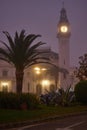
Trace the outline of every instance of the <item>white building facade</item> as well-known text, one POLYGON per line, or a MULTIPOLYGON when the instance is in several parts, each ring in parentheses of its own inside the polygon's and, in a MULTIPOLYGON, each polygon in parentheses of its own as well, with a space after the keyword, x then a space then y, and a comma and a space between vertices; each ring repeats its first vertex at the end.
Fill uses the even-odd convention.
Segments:
MULTIPOLYGON (((32 93, 36 93, 38 94, 45 93, 47 89, 48 91, 52 89, 56 90, 58 86, 55 86, 55 75, 53 72, 51 75, 50 71, 52 68, 52 66, 48 64, 39 64, 37 65, 36 65, 24 70, 23 87, 22 92, 28 93, 26 92, 32 93)), ((0 91, 9 92, 16 92, 16 83, 15 72, 15 68, 9 64, 5 62, 1 61, 0 62, 0 91)), ((48 48, 47 49, 49 53, 45 55, 51 59, 52 63, 54 63, 56 67, 58 64, 58 54, 54 52, 50 51, 52 50, 48 48)), ((42 50, 40 51, 45 51, 43 50, 42 50)), ((58 79, 57 80, 58 82, 58 79)))

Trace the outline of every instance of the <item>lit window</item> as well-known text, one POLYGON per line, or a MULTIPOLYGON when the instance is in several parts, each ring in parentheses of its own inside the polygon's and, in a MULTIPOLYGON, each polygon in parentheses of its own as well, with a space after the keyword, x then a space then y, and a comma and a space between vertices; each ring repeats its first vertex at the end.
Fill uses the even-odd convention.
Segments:
POLYGON ((1 82, 1 87, 3 92, 8 92, 9 86, 8 82, 1 82))
POLYGON ((43 80, 42 83, 43 86, 49 86, 50 85, 50 81, 48 80, 43 80))

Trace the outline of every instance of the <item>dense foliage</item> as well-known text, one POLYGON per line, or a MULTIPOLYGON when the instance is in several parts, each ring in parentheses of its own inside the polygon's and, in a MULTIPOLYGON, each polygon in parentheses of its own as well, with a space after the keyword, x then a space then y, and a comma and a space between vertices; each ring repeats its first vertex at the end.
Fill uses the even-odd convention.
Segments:
POLYGON ((48 105, 55 105, 66 106, 70 106, 71 104, 75 102, 75 97, 74 92, 72 92, 70 91, 70 87, 66 89, 66 91, 62 88, 59 89, 58 92, 54 91, 49 91, 45 94, 40 96, 40 101, 45 104, 48 105))
POLYGON ((79 67, 75 69, 77 70, 75 72, 76 76, 77 77, 78 77, 80 81, 83 80, 87 79, 87 54, 82 55, 84 56, 79 57, 79 61, 80 59, 79 63, 79 67))
POLYGON ((33 109, 37 108, 39 104, 39 100, 37 96, 35 94, 31 94, 27 93, 27 94, 24 93, 20 94, 12 93, 8 93, 0 92, 0 108, 7 109, 17 109, 21 110, 22 108, 22 110, 29 109, 33 109))
POLYGON ((84 81, 80 81, 80 82, 76 84, 75 89, 75 94, 77 101, 81 102, 82 103, 86 103, 87 105, 87 81, 85 79, 84 81))

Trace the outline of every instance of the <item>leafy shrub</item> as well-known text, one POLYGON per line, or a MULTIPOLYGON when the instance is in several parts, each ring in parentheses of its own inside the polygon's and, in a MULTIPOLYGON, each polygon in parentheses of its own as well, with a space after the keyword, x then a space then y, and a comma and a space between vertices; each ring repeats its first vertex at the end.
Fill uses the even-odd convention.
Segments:
POLYGON ((0 92, 0 108, 11 109, 32 109, 37 108, 39 104, 39 100, 35 94, 24 93, 20 94, 12 93, 8 93, 0 92))
POLYGON ((27 109, 31 109, 32 108, 33 109, 38 107, 39 103, 39 98, 34 94, 29 94, 23 93, 25 94, 21 94, 20 97, 20 107, 22 105, 26 105, 27 109))
POLYGON ((59 89, 60 100, 60 104, 63 106, 69 106, 73 103, 75 103, 75 96, 74 92, 70 91, 71 86, 69 87, 65 90, 62 88, 59 89))
POLYGON ((40 96, 40 101, 45 104, 48 105, 55 105, 68 106, 72 104, 75 100, 75 97, 74 92, 70 92, 71 85, 70 87, 66 89, 66 90, 65 92, 63 88, 61 88, 57 91, 59 92, 53 91, 47 91, 47 93, 43 95, 40 96))
POLYGON ((10 109, 18 109, 19 108, 18 104, 19 106, 19 100, 17 95, 13 93, 8 93, 0 92, 0 108, 4 108, 8 109, 12 108, 10 109))
POLYGON ((84 81, 80 81, 80 82, 76 84, 75 89, 75 94, 77 101, 81 102, 82 103, 86 103, 87 105, 87 81, 85 79, 84 81))

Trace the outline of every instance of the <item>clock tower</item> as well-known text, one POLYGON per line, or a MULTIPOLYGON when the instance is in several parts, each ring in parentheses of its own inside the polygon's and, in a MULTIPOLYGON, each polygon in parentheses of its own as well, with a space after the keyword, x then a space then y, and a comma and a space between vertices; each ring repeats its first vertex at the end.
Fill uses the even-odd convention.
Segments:
POLYGON ((70 62, 70 58, 69 49, 70 51, 69 47, 69 43, 71 34, 70 29, 70 25, 69 20, 68 20, 66 11, 64 7, 63 7, 60 12, 60 17, 57 28, 57 35, 59 46, 59 66, 61 69, 62 71, 63 69, 63 73, 59 72, 59 87, 63 87, 61 88, 66 89, 68 86, 69 88, 70 83, 69 85, 69 76, 70 62))

